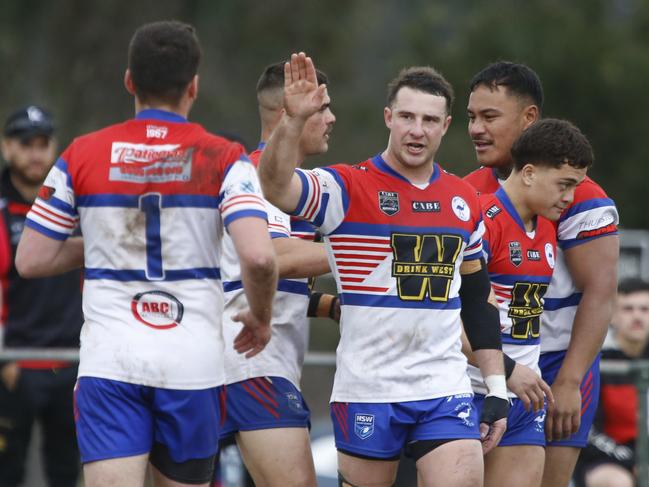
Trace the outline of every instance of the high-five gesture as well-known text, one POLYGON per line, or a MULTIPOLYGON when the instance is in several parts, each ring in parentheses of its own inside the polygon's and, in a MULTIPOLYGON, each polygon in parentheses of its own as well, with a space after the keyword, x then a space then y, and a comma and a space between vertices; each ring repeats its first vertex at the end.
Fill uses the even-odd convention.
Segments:
POLYGON ((284 106, 286 113, 289 117, 297 119, 304 122, 312 115, 319 111, 323 104, 326 94, 326 86, 322 85, 318 86, 316 71, 312 59, 306 55, 303 51, 298 54, 293 53, 289 62, 285 63, 284 69, 285 73, 284 102, 284 106))

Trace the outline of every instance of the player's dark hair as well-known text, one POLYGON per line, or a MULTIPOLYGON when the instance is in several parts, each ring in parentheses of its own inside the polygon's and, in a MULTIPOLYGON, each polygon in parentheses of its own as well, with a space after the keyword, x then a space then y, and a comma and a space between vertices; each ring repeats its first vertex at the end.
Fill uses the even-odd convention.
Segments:
POLYGON ((128 67, 131 73, 137 97, 142 101, 153 99, 173 104, 178 103, 184 91, 197 73, 201 55, 201 48, 193 26, 176 21, 161 21, 146 24, 137 29, 130 42, 128 53, 128 67))
POLYGON ((476 74, 472 79, 470 83, 470 91, 472 92, 479 86, 485 86, 493 90, 501 86, 506 87, 509 93, 513 94, 520 97, 528 98, 538 107, 539 112, 542 110, 544 98, 542 85, 540 79, 534 70, 523 64, 516 63, 505 61, 499 61, 489 65, 476 74))
POLYGON ((620 281, 618 285, 618 294, 627 295, 638 292, 649 292, 649 282, 639 278, 627 278, 620 281))
POLYGON ((391 107, 400 89, 406 87, 433 95, 442 96, 446 99, 446 106, 447 114, 450 114, 454 97, 453 89, 449 82, 437 71, 434 68, 426 66, 417 66, 403 69, 388 85, 387 100, 387 106, 391 107))
POLYGON ((512 156, 516 170, 520 170, 527 164, 559 168, 565 164, 579 169, 590 167, 594 161, 594 157, 591 145, 586 137, 575 125, 565 120, 546 118, 533 124, 525 130, 514 143, 511 149, 512 156))
MULTIPOLYGON (((257 94, 270 89, 284 88, 284 61, 280 62, 274 63, 265 68, 257 83, 256 90, 257 94)), ((328 76, 322 71, 316 68, 316 73, 318 84, 329 84, 328 76)))

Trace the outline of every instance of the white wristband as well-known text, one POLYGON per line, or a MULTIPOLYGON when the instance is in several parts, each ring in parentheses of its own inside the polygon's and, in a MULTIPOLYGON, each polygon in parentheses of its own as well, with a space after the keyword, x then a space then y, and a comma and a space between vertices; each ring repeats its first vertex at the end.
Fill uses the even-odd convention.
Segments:
POLYGON ((503 399, 508 400, 508 396, 505 375, 490 375, 485 378, 484 381, 488 389, 488 393, 487 396, 494 396, 503 399))

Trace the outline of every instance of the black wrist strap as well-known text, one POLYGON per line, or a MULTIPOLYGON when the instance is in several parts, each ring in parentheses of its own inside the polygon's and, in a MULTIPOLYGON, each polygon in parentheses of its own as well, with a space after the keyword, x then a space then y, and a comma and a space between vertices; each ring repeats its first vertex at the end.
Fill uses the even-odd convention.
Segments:
POLYGON ((317 317, 317 312, 319 303, 321 298, 323 294, 319 292, 313 292, 310 297, 307 312, 307 317, 317 317))
POLYGON ((516 363, 513 359, 506 354, 503 353, 504 361, 505 379, 509 379, 512 374, 515 367, 516 363))
POLYGON ((331 319, 335 319, 335 310, 336 304, 339 300, 340 299, 336 296, 334 296, 331 302, 330 308, 328 314, 331 319))

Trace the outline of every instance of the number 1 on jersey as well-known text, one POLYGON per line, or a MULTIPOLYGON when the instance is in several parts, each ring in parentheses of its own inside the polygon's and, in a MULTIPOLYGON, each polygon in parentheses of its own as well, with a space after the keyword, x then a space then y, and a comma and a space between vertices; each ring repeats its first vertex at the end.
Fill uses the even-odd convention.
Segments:
POLYGON ((146 258, 146 278, 153 280, 160 280, 164 278, 164 273, 162 265, 162 246, 160 228, 160 221, 161 207, 160 209, 161 198, 160 194, 151 193, 139 196, 139 208, 145 215, 146 258))

